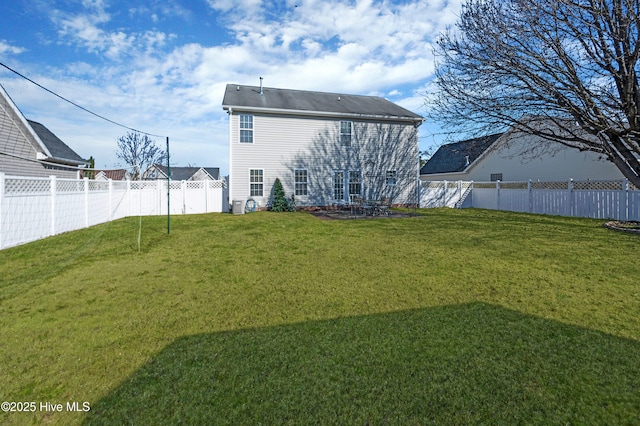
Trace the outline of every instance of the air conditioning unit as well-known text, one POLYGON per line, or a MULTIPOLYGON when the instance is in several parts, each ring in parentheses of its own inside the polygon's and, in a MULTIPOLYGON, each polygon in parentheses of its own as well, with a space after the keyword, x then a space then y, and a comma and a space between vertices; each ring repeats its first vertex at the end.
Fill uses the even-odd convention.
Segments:
POLYGON ((243 200, 233 200, 232 205, 232 213, 235 214, 244 214, 245 201, 243 200))

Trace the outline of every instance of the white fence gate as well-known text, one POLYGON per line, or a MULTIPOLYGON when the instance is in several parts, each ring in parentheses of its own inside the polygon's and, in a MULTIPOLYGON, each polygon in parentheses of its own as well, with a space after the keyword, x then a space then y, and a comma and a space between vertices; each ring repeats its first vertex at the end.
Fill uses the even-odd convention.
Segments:
MULTIPOLYGON (((167 181, 100 181, 85 179, 64 179, 53 176, 46 178, 36 178, 9 176, 0 173, 0 249, 25 243, 61 233, 95 225, 128 216, 167 215, 167 181)), ((189 214, 227 211, 228 206, 224 206, 223 195, 227 184, 224 180, 203 181, 170 181, 169 204, 172 214, 189 214)))
POLYGON ((640 221, 640 190, 632 186, 627 180, 617 181, 570 181, 563 182, 468 182, 458 181, 454 182, 438 181, 422 182, 420 194, 420 208, 444 207, 470 207, 542 214, 570 216, 604 219, 640 221))

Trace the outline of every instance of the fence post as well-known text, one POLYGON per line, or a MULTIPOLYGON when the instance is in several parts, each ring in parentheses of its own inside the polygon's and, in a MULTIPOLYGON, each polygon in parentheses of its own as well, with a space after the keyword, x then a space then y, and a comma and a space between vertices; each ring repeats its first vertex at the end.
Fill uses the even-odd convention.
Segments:
POLYGON ((128 208, 129 216, 133 216, 133 202, 132 200, 133 196, 131 186, 131 182, 130 180, 126 180, 126 195, 128 204, 128 208))
POLYGON ((532 181, 531 178, 528 182, 527 190, 528 192, 528 213, 532 213, 533 211, 533 206, 532 181))
POLYGON ((186 192, 187 184, 186 180, 182 180, 181 182, 182 202, 182 214, 186 214, 186 192))
POLYGON ((84 177, 83 179, 84 187, 84 209, 85 223, 85 227, 89 227, 89 181, 88 177, 84 177))
POLYGON ((629 204, 630 206, 629 199, 629 181, 625 178, 622 182, 621 200, 620 202, 621 204, 620 209, 621 207, 622 220, 627 221, 629 220, 629 204))
POLYGON ((108 191, 109 211, 109 221, 113 221, 113 207, 112 209, 113 203, 113 199, 112 201, 113 195, 113 183, 112 179, 108 179, 108 191))
POLYGON ((51 196, 50 211, 51 215, 50 228, 50 235, 55 235, 55 213, 56 201, 57 179, 55 175, 50 175, 50 192, 51 196))
POLYGON ((497 180, 496 183, 496 210, 500 210, 500 180, 497 180))
POLYGON ((4 248, 3 241, 4 241, 3 236, 3 216, 4 218, 3 211, 3 203, 5 192, 5 173, 0 172, 0 250, 4 248))
POLYGON ((568 183, 568 204, 567 208, 568 210, 567 215, 569 216, 573 216, 574 214, 574 208, 575 202, 574 197, 575 195, 573 189, 573 179, 571 178, 568 183))

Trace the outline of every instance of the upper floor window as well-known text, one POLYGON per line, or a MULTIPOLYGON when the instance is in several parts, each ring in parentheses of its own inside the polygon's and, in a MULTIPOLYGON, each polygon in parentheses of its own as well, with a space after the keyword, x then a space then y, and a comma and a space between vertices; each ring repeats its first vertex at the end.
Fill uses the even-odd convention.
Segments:
POLYGON ((503 174, 501 173, 492 173, 494 174, 490 174, 490 179, 492 182, 497 181, 502 181, 503 179, 503 174))
POLYGON ((386 184, 389 185, 396 185, 397 183, 397 171, 395 170, 390 170, 386 171, 386 184))
POLYGON ((240 143, 253 143, 253 115, 239 115, 240 125, 240 143))
POLYGON ((350 121, 340 121, 340 141, 341 145, 349 147, 351 145, 352 137, 352 133, 353 123, 350 121))

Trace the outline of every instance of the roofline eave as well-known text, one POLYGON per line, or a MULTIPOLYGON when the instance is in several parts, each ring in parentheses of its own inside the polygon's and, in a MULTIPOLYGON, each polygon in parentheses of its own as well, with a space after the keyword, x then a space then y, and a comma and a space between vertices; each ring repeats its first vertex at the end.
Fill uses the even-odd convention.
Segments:
POLYGON ((75 166, 81 169, 81 166, 86 166, 90 164, 85 161, 80 161, 61 158, 50 156, 43 156, 37 160, 44 163, 59 164, 70 166, 75 166))
POLYGON ((231 112, 235 111, 248 112, 258 112, 276 114, 282 114, 308 116, 341 117, 339 118, 356 118, 373 120, 396 121, 405 121, 415 123, 420 125, 426 120, 420 116, 413 117, 409 116, 398 116, 355 113, 347 113, 320 111, 313 111, 289 109, 285 109, 258 107, 254 107, 227 105, 222 104, 223 109, 231 112))
POLYGON ((469 169, 472 167, 466 167, 465 169, 459 172, 446 172, 432 173, 428 173, 420 174, 420 178, 425 177, 437 175, 438 176, 455 175, 463 174, 465 175, 469 174, 469 169))

